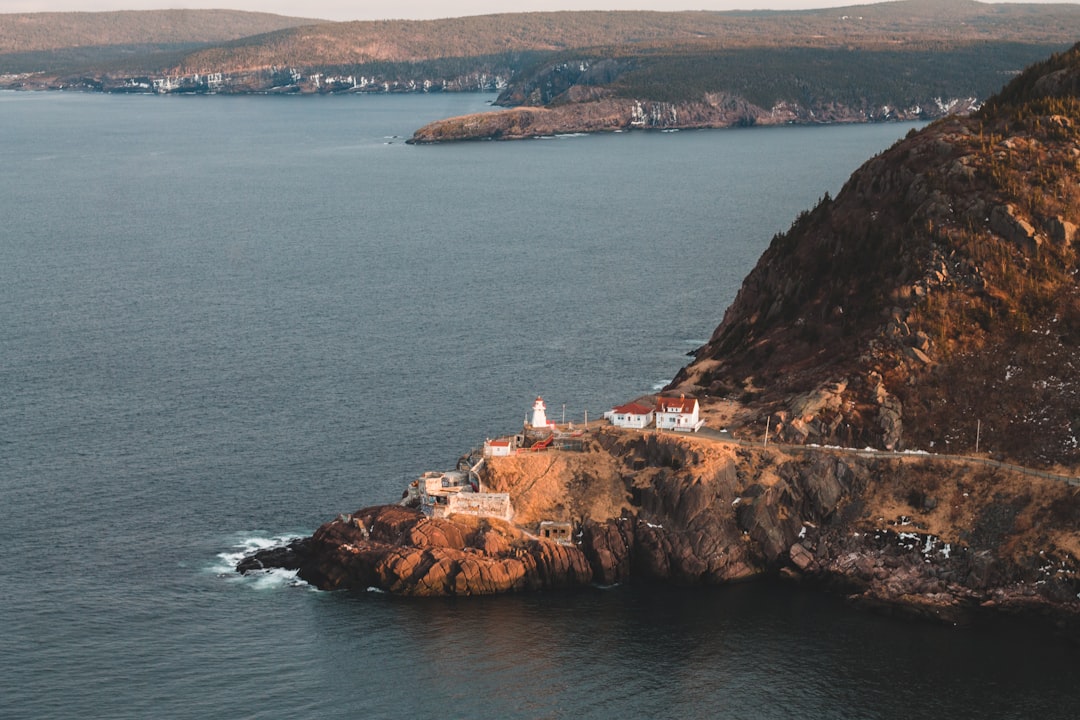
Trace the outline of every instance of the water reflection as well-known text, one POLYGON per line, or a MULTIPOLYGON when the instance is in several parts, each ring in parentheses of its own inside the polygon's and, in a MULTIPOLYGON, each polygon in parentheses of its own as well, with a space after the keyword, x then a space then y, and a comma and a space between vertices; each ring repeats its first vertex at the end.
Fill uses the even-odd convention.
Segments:
POLYGON ((343 650, 326 669, 361 695, 370 711, 448 713, 453 716, 542 718, 693 717, 765 718, 785 717, 892 718, 901 714, 917 717, 1075 717, 1080 695, 1068 678, 1080 652, 1044 631, 1013 625, 963 630, 879 617, 851 609, 841 599, 770 582, 709 589, 629 588, 486 598, 411 600, 375 595, 332 595, 315 622, 333 631, 344 627, 343 650), (364 657, 380 659, 376 668, 364 662, 364 657))

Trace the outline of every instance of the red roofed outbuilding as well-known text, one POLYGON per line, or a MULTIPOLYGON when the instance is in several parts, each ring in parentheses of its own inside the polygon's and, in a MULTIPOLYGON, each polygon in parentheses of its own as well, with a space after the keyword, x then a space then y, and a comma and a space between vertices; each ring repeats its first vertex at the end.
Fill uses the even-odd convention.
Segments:
POLYGON ((654 422, 654 408, 638 403, 632 402, 614 408, 605 413, 605 417, 614 425, 618 427, 640 429, 647 427, 654 422))

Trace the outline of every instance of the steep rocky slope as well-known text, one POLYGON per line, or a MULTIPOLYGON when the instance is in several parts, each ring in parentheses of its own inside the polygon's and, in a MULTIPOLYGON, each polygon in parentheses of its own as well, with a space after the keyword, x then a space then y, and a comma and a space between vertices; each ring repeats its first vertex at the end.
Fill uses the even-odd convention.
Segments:
POLYGON ((711 338, 672 385, 682 390, 743 399, 787 441, 964 452, 985 451, 1029 464, 1075 466, 1080 462, 1080 297, 1077 232, 1080 221, 1080 98, 1080 52, 1076 48, 1027 70, 973 117, 945 119, 909 136, 856 171, 834 200, 827 197, 771 243, 711 338))

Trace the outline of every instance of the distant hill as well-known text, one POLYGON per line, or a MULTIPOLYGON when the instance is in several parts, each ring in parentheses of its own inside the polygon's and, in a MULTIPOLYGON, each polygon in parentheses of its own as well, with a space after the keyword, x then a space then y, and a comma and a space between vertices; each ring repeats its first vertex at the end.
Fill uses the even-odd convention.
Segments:
POLYGON ((414 62, 453 57, 479 57, 514 52, 549 52, 588 48, 601 53, 633 54, 675 47, 866 47, 872 45, 908 46, 982 41, 1051 44, 1072 43, 1080 29, 1080 7, 1073 5, 989 5, 968 0, 906 0, 841 9, 767 12, 549 12, 501 14, 426 21, 347 22, 291 29, 192 53, 183 59, 177 70, 202 72, 229 67, 248 68, 281 65, 304 67, 390 62, 414 62))
POLYGON ((911 118, 931 119, 978 104, 1028 64, 1069 47, 1080 35, 1080 5, 994 5, 965 0, 902 0, 882 4, 804 11, 676 12, 559 12, 513 13, 426 21, 326 22, 226 11, 185 11, 0 15, 0 87, 36 89, 62 88, 120 92, 203 93, 289 93, 498 91, 501 105, 523 108, 515 114, 486 118, 483 123, 450 123, 418 138, 441 140, 468 137, 527 137, 544 133, 628 128, 708 127, 796 122, 855 122, 911 118))
POLYGON ((971 117, 944 119, 906 138, 856 171, 834 200, 827 197, 771 242, 711 338, 672 385, 680 390, 738 399, 760 420, 752 425, 758 433, 768 415, 773 433, 788 442, 968 453, 978 450, 1031 465, 1074 467, 1080 464, 1080 168, 1080 45, 1029 68, 971 117))
POLYGON ((323 21, 259 13, 224 10, 161 10, 145 11, 39 13, 0 13, 0 72, 26 72, 107 65, 117 60, 135 57, 152 57, 161 52, 186 53, 206 45, 323 21))

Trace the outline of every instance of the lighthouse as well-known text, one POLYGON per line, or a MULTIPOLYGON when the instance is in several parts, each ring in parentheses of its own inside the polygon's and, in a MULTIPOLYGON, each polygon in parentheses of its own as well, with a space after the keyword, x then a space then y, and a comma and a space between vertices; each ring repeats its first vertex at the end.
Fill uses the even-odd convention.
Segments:
POLYGON ((548 421, 546 417, 546 405, 539 395, 535 401, 533 406, 532 413, 531 428, 548 428, 548 421))

